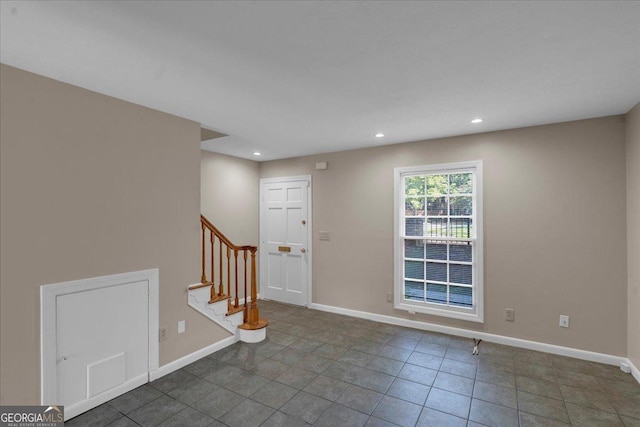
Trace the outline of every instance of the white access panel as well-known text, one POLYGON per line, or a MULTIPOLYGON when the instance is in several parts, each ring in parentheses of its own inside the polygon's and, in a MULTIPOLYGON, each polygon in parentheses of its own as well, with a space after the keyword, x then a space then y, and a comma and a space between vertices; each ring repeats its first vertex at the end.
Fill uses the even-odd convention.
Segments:
POLYGON ((57 369, 58 403, 68 407, 83 400, 93 397, 125 383, 125 381, 146 373, 148 366, 148 282, 137 282, 128 284, 63 295, 56 298, 56 327, 58 360, 57 369))
POLYGON ((158 270, 154 269, 41 286, 41 297, 42 405, 64 405, 66 420, 112 399, 149 381, 149 375, 158 368, 158 270))

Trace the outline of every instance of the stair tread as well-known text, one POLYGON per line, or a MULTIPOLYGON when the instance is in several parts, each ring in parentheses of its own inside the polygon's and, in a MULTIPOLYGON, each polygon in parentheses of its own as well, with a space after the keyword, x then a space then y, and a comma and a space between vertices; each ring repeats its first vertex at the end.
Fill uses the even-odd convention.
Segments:
POLYGON ((228 300, 231 297, 227 295, 222 294, 224 295, 217 295, 208 302, 210 304, 211 304, 222 301, 228 300))
POLYGON ((192 285, 188 287, 188 290, 195 290, 201 288, 208 287, 214 285, 214 283, 212 282, 204 282, 206 283, 201 283, 196 285, 192 285))
POLYGON ((242 306, 238 306, 240 307, 232 307, 227 311, 226 316, 230 316, 237 313, 244 311, 244 307, 242 306))

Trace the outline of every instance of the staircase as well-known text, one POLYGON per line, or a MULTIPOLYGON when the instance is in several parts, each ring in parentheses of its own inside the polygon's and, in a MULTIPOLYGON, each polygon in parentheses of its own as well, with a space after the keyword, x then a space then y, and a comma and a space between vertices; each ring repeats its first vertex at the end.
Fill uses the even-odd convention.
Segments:
POLYGON ((257 246, 236 246, 207 219, 201 215, 202 243, 201 249, 202 255, 202 268, 201 283, 188 286, 188 305, 235 335, 238 340, 250 343, 260 342, 265 339, 268 320, 260 318, 257 303, 256 262, 257 246), (208 270, 211 274, 209 282, 206 274, 208 270))

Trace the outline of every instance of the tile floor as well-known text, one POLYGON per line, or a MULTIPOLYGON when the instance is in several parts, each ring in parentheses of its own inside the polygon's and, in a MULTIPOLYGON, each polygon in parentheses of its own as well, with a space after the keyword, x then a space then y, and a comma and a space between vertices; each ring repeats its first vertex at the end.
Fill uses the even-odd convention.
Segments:
POLYGON ((68 426, 238 426, 303 426, 309 424, 320 426, 566 426, 640 426, 640 384, 616 367, 482 342, 479 356, 472 356, 472 340, 395 326, 271 302, 261 301, 261 316, 271 320, 266 341, 256 344, 238 343, 115 399, 67 422, 68 426))

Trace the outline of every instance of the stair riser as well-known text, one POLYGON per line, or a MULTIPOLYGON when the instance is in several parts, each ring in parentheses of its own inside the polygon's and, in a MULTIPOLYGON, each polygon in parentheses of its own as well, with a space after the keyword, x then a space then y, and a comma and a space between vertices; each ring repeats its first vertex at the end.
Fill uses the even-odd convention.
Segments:
POLYGON ((236 313, 230 316, 226 316, 228 305, 226 300, 217 302, 212 304, 208 302, 210 297, 209 288, 199 288, 188 291, 188 305, 208 318, 221 326, 230 332, 236 335, 237 326, 243 323, 243 312, 236 313))
POLYGON ((208 287, 200 287, 202 288, 188 289, 188 305, 208 318, 233 334, 240 340, 249 343, 256 343, 262 341, 266 338, 266 328, 255 330, 247 330, 239 329, 238 326, 242 325, 244 320, 244 312, 240 311, 231 315, 227 315, 228 307, 227 299, 210 304, 210 292, 208 287))

